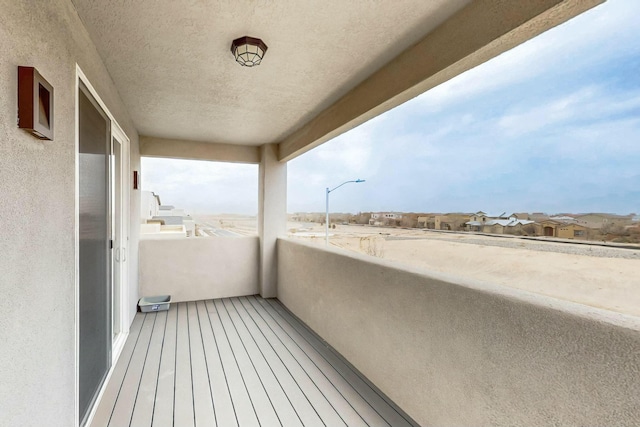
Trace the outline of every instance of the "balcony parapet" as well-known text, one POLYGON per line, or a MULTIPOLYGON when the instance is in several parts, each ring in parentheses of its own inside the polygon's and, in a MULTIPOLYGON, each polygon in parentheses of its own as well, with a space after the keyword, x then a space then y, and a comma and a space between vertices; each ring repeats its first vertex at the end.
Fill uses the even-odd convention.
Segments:
POLYGON ((637 425, 640 421, 640 409, 636 400, 640 392, 640 319, 510 288, 429 272, 363 255, 319 247, 286 239, 278 239, 278 299, 344 356, 415 420, 424 425, 637 425))
POLYGON ((141 240, 139 249, 140 289, 140 296, 171 295, 173 301, 193 301, 255 294, 259 293, 258 279, 259 263, 259 237, 213 237, 211 238, 178 238, 167 240, 141 240))

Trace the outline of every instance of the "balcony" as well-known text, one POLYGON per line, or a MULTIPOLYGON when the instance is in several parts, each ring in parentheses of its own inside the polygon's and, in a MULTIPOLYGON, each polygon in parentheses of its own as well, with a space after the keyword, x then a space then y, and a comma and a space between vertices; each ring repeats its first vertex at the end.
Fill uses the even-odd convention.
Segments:
MULTIPOLYGON (((251 294, 256 287, 247 288, 223 254, 233 257, 245 272, 247 284, 258 276, 255 238, 217 238, 151 242, 141 246, 141 286, 156 282, 162 291, 206 301, 182 302, 166 313, 136 315, 129 338, 96 413, 92 426, 157 425, 173 420, 178 425, 256 425, 256 419, 262 425, 450 425, 619 425, 621 420, 638 420, 636 396, 640 393, 640 321, 634 317, 491 284, 405 267, 385 260, 281 238, 277 241, 278 299, 247 296, 210 300, 224 293, 251 294), (215 272, 227 268, 236 282, 230 289, 215 283, 215 272), (190 282, 206 275, 212 281, 206 286, 190 286, 190 282), (208 263, 188 255, 178 258, 175 254, 202 253, 208 263)), ((218 274, 227 285, 233 282, 218 274)))
POLYGON ((250 296, 174 304, 169 311, 136 315, 128 339, 98 407, 92 426, 245 426, 416 426, 413 422, 352 366, 275 300, 250 296))
POLYGON ((473 281, 400 267, 387 262, 286 240, 287 162, 338 135, 590 9, 602 0, 377 2, 311 2, 293 6, 278 2, 96 2, 88 0, 58 0, 47 2, 4 2, 0 17, 1 81, 0 126, 4 154, 0 157, 3 191, 2 234, 0 328, 3 334, 0 349, 0 424, 8 426, 84 426, 95 396, 100 395, 91 425, 256 425, 411 425, 410 418, 422 425, 640 425, 640 323, 639 319, 473 281), (141 196, 137 184, 142 156, 259 164, 258 238, 231 240, 140 242, 141 196), (54 87, 56 128, 53 141, 40 141, 17 127, 17 66, 35 66, 54 87), (267 40, 271 50, 259 69, 240 68, 229 52, 230 41, 250 31, 267 40), (135 315, 138 297, 171 293, 178 303, 167 314, 135 315), (109 357, 130 334, 114 367, 109 357), (103 162, 92 149, 80 149, 83 140, 95 142, 103 162), (83 291, 93 298, 93 306, 81 305, 83 291), (100 250, 88 259, 85 242, 100 250), (95 323, 81 317, 98 312, 95 323), (94 137, 83 136, 83 121, 94 137))

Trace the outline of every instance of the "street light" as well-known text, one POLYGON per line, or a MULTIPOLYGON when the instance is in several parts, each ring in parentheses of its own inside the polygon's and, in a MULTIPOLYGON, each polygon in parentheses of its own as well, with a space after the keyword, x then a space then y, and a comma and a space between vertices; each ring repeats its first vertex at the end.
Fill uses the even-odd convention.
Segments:
POLYGON ((326 191, 326 213, 325 234, 325 240, 327 247, 329 243, 329 193, 348 183, 361 183, 366 181, 362 179, 358 179, 356 180, 352 180, 346 181, 342 183, 336 187, 330 190, 327 186, 326 191))

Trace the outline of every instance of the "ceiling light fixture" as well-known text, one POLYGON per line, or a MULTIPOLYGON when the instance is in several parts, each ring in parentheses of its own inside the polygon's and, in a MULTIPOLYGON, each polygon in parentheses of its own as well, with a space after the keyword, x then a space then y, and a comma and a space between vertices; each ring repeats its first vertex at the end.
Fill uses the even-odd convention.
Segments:
POLYGON ((231 47, 231 51, 235 58, 236 62, 243 66, 250 67, 260 64, 268 48, 266 44, 261 39, 245 36, 233 40, 231 47))

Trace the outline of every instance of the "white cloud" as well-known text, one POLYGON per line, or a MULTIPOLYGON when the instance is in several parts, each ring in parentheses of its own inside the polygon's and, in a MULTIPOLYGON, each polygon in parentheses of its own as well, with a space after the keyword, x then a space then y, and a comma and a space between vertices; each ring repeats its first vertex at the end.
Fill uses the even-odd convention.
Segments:
POLYGON ((513 49, 444 83, 417 97, 413 107, 422 111, 439 112, 456 105, 463 103, 468 99, 509 87, 522 82, 532 81, 553 67, 562 68, 564 72, 583 70, 593 63, 608 61, 623 55, 628 55, 632 51, 640 52, 640 43, 637 43, 637 17, 640 12, 640 2, 617 0, 611 0, 604 5, 600 6, 513 49))
POLYGON ((542 105, 538 105, 523 112, 511 113, 504 116, 498 121, 498 126, 509 136, 517 136, 533 132, 544 127, 553 126, 558 124, 575 118, 583 112, 581 106, 592 100, 596 91, 593 87, 584 87, 577 91, 568 95, 552 100, 542 105))
POLYGON ((566 95, 549 100, 540 105, 531 106, 527 101, 524 106, 517 106, 509 110, 498 122, 499 127, 504 131, 507 136, 520 136, 546 128, 566 132, 565 126, 574 125, 577 129, 589 127, 591 123, 611 120, 614 115, 634 115, 634 111, 640 110, 640 91, 633 91, 622 93, 613 92, 602 86, 588 85, 566 95))
POLYGON ((186 209, 188 213, 230 213, 253 214, 257 213, 258 189, 258 170, 257 165, 238 164, 174 159, 148 158, 142 158, 142 190, 153 191, 160 196, 163 203, 186 209))

